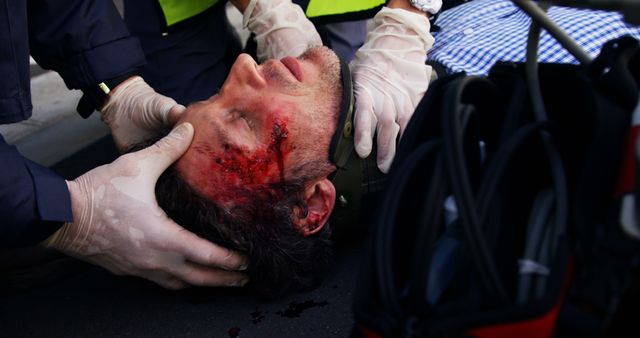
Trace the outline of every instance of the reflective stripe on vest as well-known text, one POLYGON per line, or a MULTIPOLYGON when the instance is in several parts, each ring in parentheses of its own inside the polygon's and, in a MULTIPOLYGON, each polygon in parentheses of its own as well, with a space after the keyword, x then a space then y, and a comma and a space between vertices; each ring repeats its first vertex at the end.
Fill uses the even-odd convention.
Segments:
POLYGON ((307 17, 311 18, 323 16, 357 12, 371 9, 386 3, 386 0, 351 0, 347 1, 323 0, 310 0, 306 12, 307 17))
POLYGON ((192 17, 203 12, 217 3, 219 1, 217 0, 158 0, 168 27, 179 22, 192 17))

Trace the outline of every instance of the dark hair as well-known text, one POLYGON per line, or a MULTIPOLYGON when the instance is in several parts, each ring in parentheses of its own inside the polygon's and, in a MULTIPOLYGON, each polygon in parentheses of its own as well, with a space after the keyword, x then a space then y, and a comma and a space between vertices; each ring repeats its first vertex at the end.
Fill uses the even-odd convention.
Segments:
POLYGON ((163 173, 157 182, 155 190, 158 203, 168 216, 187 229, 206 239, 231 249, 247 254, 250 262, 247 272, 250 278, 247 287, 262 297, 277 297, 289 291, 307 290, 317 286, 330 264, 332 254, 329 225, 314 235, 305 237, 294 228, 292 216, 296 207, 306 216, 307 209, 303 196, 305 184, 326 171, 328 163, 309 163, 293 170, 293 178, 286 181, 254 188, 239 188, 239 194, 248 197, 249 203, 233 206, 228 210, 199 195, 180 176, 173 165, 163 173))

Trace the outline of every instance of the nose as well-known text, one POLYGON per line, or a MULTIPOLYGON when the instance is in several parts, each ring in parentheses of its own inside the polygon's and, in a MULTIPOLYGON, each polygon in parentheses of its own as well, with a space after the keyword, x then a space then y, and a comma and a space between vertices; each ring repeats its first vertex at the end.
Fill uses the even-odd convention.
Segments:
POLYGON ((257 64, 255 60, 249 55, 243 53, 238 56, 232 67, 230 71, 230 76, 238 77, 238 81, 247 82, 251 87, 258 88, 262 88, 266 86, 266 81, 260 72, 261 66, 257 64))

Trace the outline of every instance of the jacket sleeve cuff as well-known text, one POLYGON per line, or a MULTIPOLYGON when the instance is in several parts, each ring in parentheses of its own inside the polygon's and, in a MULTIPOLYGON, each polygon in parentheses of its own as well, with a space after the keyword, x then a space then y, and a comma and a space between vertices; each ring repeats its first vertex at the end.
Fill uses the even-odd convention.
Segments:
POLYGON ((0 165, 3 171, 0 177, 0 248, 35 245, 48 237, 60 228, 65 221, 73 221, 69 191, 65 181, 53 172, 26 159, 20 155, 14 146, 7 145, 0 135, 0 165))
POLYGON ((25 159, 25 164, 31 175, 34 184, 36 204, 36 210, 40 220, 39 225, 33 228, 23 237, 22 242, 29 244, 35 244, 41 242, 50 236, 61 227, 64 223, 73 221, 70 196, 68 188, 64 179, 51 171, 29 160, 25 159))
POLYGON ((32 176, 34 183, 39 215, 42 221, 53 221, 62 222, 73 221, 73 217, 71 207, 71 200, 67 185, 65 180, 50 170, 39 165, 29 160, 25 160, 25 163, 32 176))
POLYGON ((74 89, 82 89, 87 87, 96 85, 101 82, 121 76, 125 74, 136 73, 145 62, 145 58, 140 45, 139 40, 133 37, 128 37, 110 42, 75 55, 70 59, 63 68, 58 70, 68 87, 74 89), (115 68, 107 65, 112 65, 116 63, 119 67, 115 68))

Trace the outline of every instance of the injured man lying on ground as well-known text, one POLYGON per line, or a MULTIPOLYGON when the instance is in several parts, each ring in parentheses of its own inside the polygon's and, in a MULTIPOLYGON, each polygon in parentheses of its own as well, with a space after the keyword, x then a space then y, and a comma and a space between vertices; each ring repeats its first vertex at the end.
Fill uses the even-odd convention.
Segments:
POLYGON ((336 200, 336 188, 330 179, 340 175, 330 153, 330 148, 338 148, 348 134, 336 128, 351 129, 352 92, 348 66, 324 46, 310 49, 299 58, 288 57, 281 60, 271 60, 259 65, 246 53, 238 57, 219 93, 204 101, 190 104, 178 123, 190 122, 196 131, 188 151, 160 177, 156 186, 156 196, 159 204, 171 218, 189 230, 214 242, 247 254, 250 260, 250 288, 265 296, 276 296, 286 291, 301 290, 315 286, 330 263, 331 252, 330 231, 327 224, 336 200))

